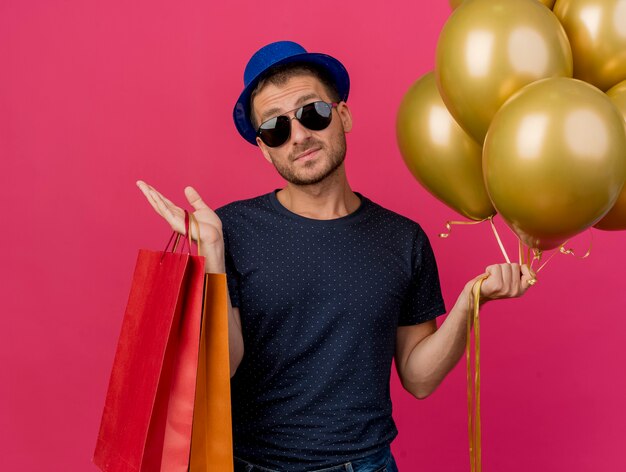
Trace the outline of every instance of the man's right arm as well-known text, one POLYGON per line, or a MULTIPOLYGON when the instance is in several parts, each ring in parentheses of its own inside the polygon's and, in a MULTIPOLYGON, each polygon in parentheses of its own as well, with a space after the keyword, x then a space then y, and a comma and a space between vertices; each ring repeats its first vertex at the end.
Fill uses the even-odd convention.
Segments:
POLYGON ((228 325, 229 331, 229 349, 230 371, 231 378, 234 375, 243 357, 244 349, 240 317, 239 308, 231 306, 230 297, 228 302, 229 310, 229 321, 228 325))
MULTIPOLYGON (((227 296, 228 304, 228 319, 230 376, 233 376, 243 357, 244 349, 239 308, 232 306, 230 295, 227 296)), ((201 244, 200 250, 200 254, 205 257, 205 273, 217 273, 221 274, 226 272, 225 265, 225 255, 223 237, 211 244, 201 244)))
MULTIPOLYGON (((200 241, 199 252, 205 259, 205 273, 225 273, 225 256, 223 235, 221 221, 214 211, 205 204, 198 193, 192 187, 187 187, 184 192, 188 200, 195 210, 193 215, 198 223, 197 231, 193 224, 190 229, 192 238, 200 241)), ((184 210, 175 205, 151 186, 142 181, 138 181, 137 185, 156 212, 164 218, 174 230, 185 234, 185 221, 184 210)), ((232 306, 230 296, 227 296, 228 302, 229 356, 231 378, 242 360, 244 350, 239 309, 232 306)))

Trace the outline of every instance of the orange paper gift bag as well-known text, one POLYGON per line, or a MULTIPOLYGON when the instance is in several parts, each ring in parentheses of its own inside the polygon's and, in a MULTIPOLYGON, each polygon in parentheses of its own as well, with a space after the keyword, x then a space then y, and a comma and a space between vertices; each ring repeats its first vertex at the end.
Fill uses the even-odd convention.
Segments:
POLYGON ((190 472, 233 472, 233 465, 230 390, 230 377, 228 335, 228 294, 225 274, 206 274, 204 291, 205 297, 203 322, 200 341, 200 358, 198 368, 195 411, 194 412, 190 472))

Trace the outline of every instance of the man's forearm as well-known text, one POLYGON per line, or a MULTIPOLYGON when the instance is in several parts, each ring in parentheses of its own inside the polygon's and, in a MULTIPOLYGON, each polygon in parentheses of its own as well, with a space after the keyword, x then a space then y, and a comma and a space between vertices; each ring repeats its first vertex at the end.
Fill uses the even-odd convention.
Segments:
MULTIPOLYGON (((229 294, 227 295, 228 311, 228 329, 230 374, 232 378, 242 358, 244 350, 241 326, 238 310, 232 307, 229 294)), ((201 249, 201 253, 205 258, 205 273, 226 273, 225 269, 224 246, 222 241, 216 242, 218 243, 202 245, 201 249)))
POLYGON ((464 351, 466 343, 467 320, 470 312, 469 307, 471 297, 471 286, 469 283, 460 294, 454 306, 439 329, 425 338, 414 347, 409 356, 403 369, 403 386, 417 398, 424 398, 431 394, 458 362, 464 351))
POLYGON ((229 349, 229 354, 230 376, 232 377, 235 373, 243 357, 244 350, 244 346, 240 321, 238 309, 232 307, 229 296, 228 303, 229 311, 228 315, 229 349))
POLYGON ((200 255, 205 258, 205 273, 214 273, 218 274, 226 272, 225 267, 224 244, 222 240, 211 244, 201 243, 200 248, 200 255))
POLYGON ((480 292, 481 303, 491 300, 521 297, 531 285, 535 275, 528 266, 513 263, 489 265, 484 273, 467 283, 445 321, 437 331, 424 337, 413 345, 409 354, 403 357, 401 368, 401 375, 403 386, 415 396, 422 399, 432 393, 443 379, 457 363, 464 351, 467 337, 467 322, 473 303, 472 289, 477 280, 484 279, 480 292))

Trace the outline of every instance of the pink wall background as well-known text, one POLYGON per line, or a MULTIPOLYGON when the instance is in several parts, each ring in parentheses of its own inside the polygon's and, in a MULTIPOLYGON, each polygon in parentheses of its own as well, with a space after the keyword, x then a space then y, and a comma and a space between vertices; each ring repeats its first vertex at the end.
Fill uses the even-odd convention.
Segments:
MULTIPOLYGON (((110 1, 35 1, 3 0, 0 4, 0 142, 2 222, 0 264, 0 469, 23 471, 95 471, 90 463, 137 250, 141 247, 161 249, 170 233, 133 184, 141 177, 180 203, 184 186, 192 183, 214 207, 281 187, 281 181, 257 150, 239 138, 231 121, 232 106, 241 89, 244 63, 259 46, 277 39, 294 39, 310 50, 330 53, 344 62, 352 76, 351 106, 356 126, 349 137, 348 170, 353 188, 394 210, 420 221, 430 237, 437 255, 448 308, 466 281, 502 258, 487 227, 458 228, 447 241, 435 236, 455 214, 427 194, 406 171, 395 143, 395 112, 406 89, 422 74, 433 68, 436 38, 450 11, 446 0, 381 2, 335 1, 300 2, 110 1)), ((626 379, 624 255, 625 233, 594 232, 593 256, 583 261, 563 256, 554 259, 524 299, 488 304, 482 317, 483 461, 485 471, 626 471, 626 379)), ((400 433, 392 447, 402 471, 468 471, 464 360, 433 395, 424 401, 413 400, 393 379, 395 414, 400 433)), ((584 253, 589 236, 584 235, 573 243, 584 253)), ((507 236, 508 247, 515 253, 514 240, 507 236)))

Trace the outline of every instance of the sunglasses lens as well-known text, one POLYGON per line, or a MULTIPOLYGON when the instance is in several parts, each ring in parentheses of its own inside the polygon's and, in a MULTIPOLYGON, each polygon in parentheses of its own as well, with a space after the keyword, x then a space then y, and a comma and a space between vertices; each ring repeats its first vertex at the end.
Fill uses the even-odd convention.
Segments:
MULTIPOLYGON (((322 101, 318 101, 306 105, 298 109, 295 114, 295 118, 305 127, 314 131, 319 131, 328 127, 332 118, 332 105, 322 101)), ((264 143, 270 147, 277 147, 283 145, 289 138, 291 129, 291 120, 286 116, 282 115, 263 122, 256 133, 264 143)))
POLYGON ((290 132, 290 120, 285 116, 278 116, 263 123, 258 130, 258 135, 265 144, 270 147, 276 147, 282 145, 288 140, 290 132))
POLYGON ((311 130, 317 131, 325 129, 331 123, 331 117, 332 107, 326 102, 319 101, 306 105, 301 108, 301 112, 296 114, 296 116, 302 125, 311 130))

